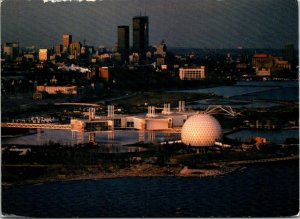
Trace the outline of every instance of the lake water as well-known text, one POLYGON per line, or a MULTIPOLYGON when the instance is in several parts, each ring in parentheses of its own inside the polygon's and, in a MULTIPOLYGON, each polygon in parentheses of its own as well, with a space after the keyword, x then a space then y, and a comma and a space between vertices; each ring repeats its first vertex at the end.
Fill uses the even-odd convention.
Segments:
POLYGON ((201 89, 181 90, 180 92, 189 92, 210 93, 223 96, 229 98, 235 98, 247 100, 258 99, 276 100, 280 100, 299 101, 299 86, 298 81, 238 81, 235 85, 227 86, 222 86, 209 88, 201 89))
POLYGON ((254 92, 243 95, 242 96, 240 95, 235 96, 235 98, 244 99, 251 99, 249 100, 258 99, 270 100, 268 99, 274 100, 293 101, 298 101, 299 99, 299 88, 297 87, 285 87, 283 88, 277 88, 266 90, 262 92, 254 92))
MULTIPOLYGON (((233 108, 240 108, 244 107, 251 108, 267 108, 281 105, 277 103, 267 102, 260 102, 243 100, 229 99, 225 99, 211 98, 209 99, 205 99, 197 101, 195 101, 191 104, 188 106, 191 106, 193 108, 198 108, 205 109, 210 105, 229 105, 233 108)), ((245 98, 243 99, 248 99, 246 98, 245 98)))
POLYGON ((246 141, 257 136, 266 138, 274 143, 281 144, 283 144, 286 138, 294 138, 299 139, 299 129, 297 128, 295 129, 275 130, 270 130, 250 129, 246 129, 227 135, 228 138, 235 139, 239 139, 243 141, 246 141))
MULTIPOLYGON (((172 141, 180 139, 180 133, 166 132, 160 132, 158 131, 152 132, 133 130, 116 130, 113 132, 102 132, 96 133, 95 138, 96 142, 100 144, 104 152, 121 152, 140 151, 144 148, 136 147, 126 147, 122 145, 137 143, 142 141, 146 143, 168 141, 172 141)), ((2 144, 17 144, 40 145, 49 144, 49 142, 59 143, 62 145, 72 145, 80 143, 84 143, 88 142, 88 133, 76 133, 73 138, 71 130, 61 130, 41 129, 40 133, 11 138, 2 138, 2 144)))
POLYGON ((2 213, 31 217, 133 217, 249 217, 268 217, 291 216, 296 215, 299 210, 299 170, 298 161, 289 161, 287 162, 245 167, 233 173, 221 176, 202 178, 193 177, 189 178, 179 177, 140 177, 62 182, 58 182, 24 186, 2 190, 2 213))
MULTIPOLYGON (((180 133, 176 133, 168 132, 170 133, 156 131, 154 132, 146 132, 134 130, 118 130, 114 132, 113 139, 111 139, 111 133, 106 132, 102 133, 97 133, 95 138, 97 143, 101 144, 101 148, 103 149, 103 152, 124 152, 141 151, 145 149, 138 147, 127 147, 123 145, 136 143, 142 141, 146 143, 155 142, 159 143, 159 142, 179 140, 181 139, 180 133)), ((73 145, 77 143, 88 142, 88 135, 86 132, 83 136, 78 135, 72 141, 72 136, 71 131, 67 130, 50 130, 44 129, 42 133, 23 136, 19 137, 2 139, 2 144, 17 144, 40 145, 47 144, 51 141, 53 142, 57 142, 63 145, 73 145)), ((265 137, 275 143, 280 144, 284 142, 286 138, 299 138, 299 129, 271 130, 249 129, 245 129, 226 136, 232 139, 249 140, 249 138, 258 136, 265 137)))

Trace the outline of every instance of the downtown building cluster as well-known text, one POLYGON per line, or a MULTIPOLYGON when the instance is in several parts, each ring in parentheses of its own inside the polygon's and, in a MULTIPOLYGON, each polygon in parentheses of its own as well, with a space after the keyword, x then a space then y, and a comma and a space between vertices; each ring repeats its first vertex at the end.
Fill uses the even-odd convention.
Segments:
MULTIPOLYGON (((157 46, 149 46, 149 20, 148 16, 136 16, 132 18, 132 30, 130 34, 130 27, 123 25, 117 26, 117 41, 110 50, 103 47, 96 48, 86 44, 86 41, 82 42, 75 40, 74 36, 70 34, 62 34, 62 41, 51 48, 39 48, 38 50, 33 47, 28 47, 21 49, 19 42, 5 43, 1 45, 2 61, 2 70, 7 73, 14 71, 24 71, 28 72, 29 69, 18 69, 25 63, 29 63, 31 72, 45 72, 50 69, 52 72, 59 71, 80 71, 84 76, 84 80, 88 81, 97 78, 105 82, 115 82, 112 72, 118 69, 122 69, 126 71, 134 71, 138 70, 147 71, 151 69, 157 72, 167 71, 178 72, 180 67, 185 68, 190 67, 185 63, 180 64, 168 62, 167 49, 166 43, 162 40, 157 46), (132 38, 132 45, 130 48, 130 41, 132 38)), ((34 85, 34 92, 54 94, 58 93, 69 94, 75 94, 80 93, 77 89, 78 82, 73 79, 70 81, 62 80, 55 74, 49 78, 44 80, 30 80, 30 86, 34 85)), ((193 65, 194 75, 181 73, 180 80, 201 80, 205 78, 204 67, 193 65)), ((16 81, 10 81, 15 85, 16 81)))
MULTIPOLYGON (((146 64, 152 63, 154 57, 165 57, 167 48, 164 42, 163 42, 155 48, 149 46, 149 20, 147 16, 140 16, 138 17, 133 17, 132 22, 132 47, 130 47, 130 30, 129 26, 122 25, 117 27, 117 41, 110 50, 103 47, 96 48, 92 46, 88 46, 85 42, 74 41, 73 35, 67 34, 63 34, 62 39, 62 44, 56 44, 52 50, 43 48, 39 50, 38 60, 41 62, 50 61, 56 61, 57 56, 62 57, 70 61, 84 61, 89 64, 109 59, 121 63, 133 63, 146 64)), ((163 63, 160 59, 159 63, 163 63)))
MULTIPOLYGON (((109 88, 117 85, 129 83, 127 87, 132 87, 130 80, 136 80, 140 77, 147 77, 146 81, 155 78, 153 84, 158 87, 168 85, 177 85, 178 81, 228 80, 244 78, 260 77, 285 77, 297 67, 297 58, 292 44, 285 45, 283 57, 262 51, 250 53, 245 50, 225 51, 221 56, 216 54, 216 50, 205 50, 202 55, 192 52, 169 52, 164 39, 156 46, 149 45, 149 16, 137 16, 132 18, 132 30, 126 25, 116 26, 117 41, 110 50, 100 46, 96 48, 83 42, 75 40, 72 34, 63 34, 61 43, 57 43, 52 49, 44 48, 37 49, 33 48, 20 49, 20 42, 5 43, 1 45, 3 81, 7 75, 11 76, 17 72, 25 72, 22 77, 27 81, 34 91, 50 93, 79 94, 78 85, 90 83, 107 83, 109 88), (70 77, 70 72, 80 72, 83 79, 78 79, 78 75, 70 77), (120 75, 133 75, 133 77, 124 81, 120 75), (28 79, 29 71, 37 74, 28 79), (63 72, 68 72, 66 77, 61 76, 63 72), (163 79, 166 83, 160 84, 163 79)), ((16 80, 9 78, 4 84, 17 86, 16 80)), ((139 85, 140 87, 149 84, 145 82, 139 85)))

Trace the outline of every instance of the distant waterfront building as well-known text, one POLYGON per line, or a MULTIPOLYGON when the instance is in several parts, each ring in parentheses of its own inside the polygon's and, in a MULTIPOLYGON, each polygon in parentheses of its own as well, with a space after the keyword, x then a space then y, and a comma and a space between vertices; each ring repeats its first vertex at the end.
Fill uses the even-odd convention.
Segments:
POLYGON ((185 106, 184 101, 179 101, 178 111, 171 111, 171 104, 164 104, 164 107, 161 112, 161 107, 159 110, 161 113, 156 112, 156 106, 148 106, 148 113, 145 115, 123 115, 119 117, 115 117, 114 123, 115 127, 122 128, 129 128, 141 130, 165 130, 182 127, 182 126, 189 116, 195 114, 192 112, 185 112, 185 106))
POLYGON ((49 60, 48 59, 48 49, 39 49, 39 61, 42 62, 49 60))
POLYGON ((140 53, 144 58, 149 46, 149 23, 148 16, 138 16, 133 18, 133 51, 140 53))
POLYGON ((64 34, 63 37, 63 52, 69 52, 69 46, 72 42, 72 35, 64 34))
POLYGON ((27 61, 35 61, 35 57, 34 54, 29 54, 31 53, 27 54, 24 54, 23 56, 26 60, 27 61))
POLYGON ((109 79, 109 68, 107 67, 100 67, 99 71, 100 73, 100 78, 102 78, 106 80, 107 82, 109 79))
POLYGON ((55 86, 39 85, 41 86, 37 86, 36 89, 37 92, 45 92, 49 94, 60 94, 58 93, 65 94, 76 94, 78 93, 77 88, 77 86, 55 86))
POLYGON ((4 43, 3 48, 3 57, 8 60, 12 60, 16 59, 17 56, 18 58, 19 52, 19 42, 11 42, 9 43, 4 43))
POLYGON ((6 46, 6 44, 3 48, 3 58, 7 59, 8 60, 12 60, 13 58, 13 47, 11 46, 6 46))
POLYGON ((113 130, 113 121, 111 120, 95 119, 97 120, 79 119, 71 119, 70 124, 71 122, 71 129, 72 131, 81 132, 87 132, 104 131, 109 131, 113 130))
POLYGON ((291 65, 287 60, 283 60, 283 58, 281 57, 274 57, 273 60, 273 68, 271 69, 276 70, 291 70, 291 65))
POLYGON ((126 60, 128 60, 129 50, 129 26, 118 26, 118 31, 117 29, 118 35, 118 52, 122 54, 122 58, 126 60))
POLYGON ((94 77, 99 78, 99 67, 95 65, 94 65, 90 67, 91 69, 91 70, 86 72, 86 76, 87 80, 93 79, 91 78, 94 77))
POLYGON ((271 54, 255 54, 252 58, 252 65, 255 69, 257 77, 258 76, 270 76, 272 70, 273 64, 273 58, 271 54))
POLYGON ((160 66, 161 70, 167 70, 168 68, 168 66, 164 64, 165 65, 162 65, 160 66))
POLYGON ((156 66, 157 68, 161 68, 162 65, 165 65, 165 58, 161 58, 163 57, 159 58, 156 58, 156 66))
POLYGON ((85 54, 89 53, 89 52, 86 46, 82 46, 81 49, 80 54, 85 54))
POLYGON ((129 61, 132 63, 138 63, 140 59, 140 57, 139 53, 132 53, 129 57, 129 61))
POLYGON ((287 60, 289 64, 293 65, 295 61, 295 53, 293 44, 286 44, 284 48, 284 59, 287 60))
POLYGON ((198 80, 205 79, 205 66, 201 66, 200 68, 180 68, 179 71, 179 76, 181 80, 198 80))
POLYGON ((115 52, 117 53, 113 53, 111 56, 111 59, 117 61, 122 61, 122 57, 121 53, 115 52))
POLYGON ((70 44, 69 47, 70 55, 75 57, 73 58, 76 59, 80 56, 81 52, 81 43, 79 42, 74 42, 70 44))
POLYGON ((154 52, 154 56, 157 57, 166 57, 167 47, 163 39, 162 42, 158 45, 156 47, 156 52, 154 52))
POLYGON ((56 44, 54 48, 54 53, 57 54, 61 54, 63 50, 63 45, 59 44, 56 44))

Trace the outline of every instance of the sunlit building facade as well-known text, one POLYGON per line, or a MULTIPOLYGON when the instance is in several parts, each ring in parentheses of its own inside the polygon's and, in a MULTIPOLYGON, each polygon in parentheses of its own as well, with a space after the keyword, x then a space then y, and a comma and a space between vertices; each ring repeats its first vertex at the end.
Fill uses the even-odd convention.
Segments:
POLYGON ((271 74, 272 69, 273 65, 273 59, 271 54, 255 54, 252 58, 252 65, 255 69, 257 77, 258 76, 270 76, 271 74))
POLYGON ((74 58, 75 59, 76 59, 80 56, 81 52, 81 43, 79 42, 74 42, 69 45, 70 56, 71 54, 74 58))
POLYGON ((69 46, 72 42, 72 35, 64 34, 63 37, 63 52, 69 52, 69 46))
POLYGON ((167 49, 167 47, 163 39, 162 42, 158 45, 156 47, 156 51, 154 52, 154 56, 157 57, 166 57, 167 49))
POLYGON ((205 66, 201 66, 200 68, 180 68, 179 71, 179 76, 181 80, 200 80, 205 79, 205 66))
POLYGON ((39 49, 39 61, 41 62, 49 60, 48 59, 48 49, 39 49))
POLYGON ((54 53, 57 54, 61 54, 61 53, 63 50, 63 45, 59 44, 56 44, 54 48, 54 53))
POLYGON ((19 42, 13 42, 11 43, 4 43, 3 50, 3 55, 2 55, 5 59, 10 60, 12 60, 16 58, 19 54, 19 42))
POLYGON ((77 94, 77 86, 53 86, 41 85, 36 87, 36 91, 39 92, 43 93, 44 92, 50 94, 60 94, 58 93, 65 94, 77 94))
POLYGON ((100 69, 100 78, 102 78, 106 80, 107 82, 109 79, 109 68, 107 67, 100 67, 99 71, 100 69))

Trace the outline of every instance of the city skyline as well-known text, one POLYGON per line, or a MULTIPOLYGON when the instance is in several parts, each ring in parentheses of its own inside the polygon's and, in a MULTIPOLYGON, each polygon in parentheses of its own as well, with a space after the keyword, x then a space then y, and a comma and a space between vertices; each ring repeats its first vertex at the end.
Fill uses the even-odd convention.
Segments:
POLYGON ((299 213, 299 60, 298 37, 298 9, 296 0, 61 0, 1 0, 1 12, 1 148, 1 214, 5 217, 44 218, 149 218, 164 217, 175 218, 214 217, 291 217, 299 213))
POLYGON ((167 3, 161 0, 156 0, 149 2, 142 0, 131 0, 127 1, 117 0, 112 0, 89 2, 75 2, 45 3, 41 0, 24 1, 16 0, 2 1, 2 31, 1 36, 2 42, 19 41, 22 47, 34 45, 39 48, 50 48, 61 41, 61 36, 66 33, 73 35, 74 40, 82 42, 86 41, 87 45, 97 46, 101 45, 110 48, 117 42, 117 26, 129 26, 130 45, 132 48, 132 17, 142 15, 148 15, 151 28, 149 32, 149 45, 156 45, 164 39, 168 47, 218 48, 281 48, 288 43, 294 44, 298 49, 298 13, 297 2, 292 0, 286 1, 281 0, 251 1, 241 0, 243 1, 229 0, 223 1, 205 0, 201 1, 189 0, 183 3, 178 0, 173 0, 167 3))

